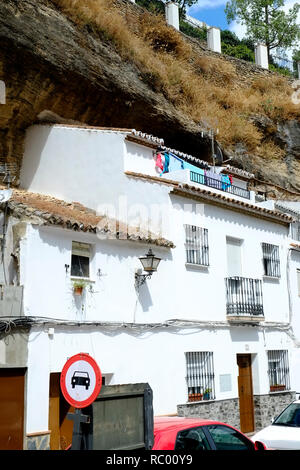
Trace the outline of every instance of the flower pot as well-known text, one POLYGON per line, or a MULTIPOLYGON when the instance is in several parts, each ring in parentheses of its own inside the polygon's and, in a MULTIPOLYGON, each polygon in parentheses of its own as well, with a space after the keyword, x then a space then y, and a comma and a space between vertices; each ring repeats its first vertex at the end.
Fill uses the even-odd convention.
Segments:
POLYGON ((195 393, 197 394, 189 394, 188 401, 191 402, 199 401, 203 400, 203 394, 199 394, 195 393))
POLYGON ((285 385, 281 385, 277 384, 279 385, 271 385, 270 388, 270 392, 275 392, 282 391, 286 390, 286 386, 285 385))
POLYGON ((83 287, 74 287, 74 294, 77 295, 82 295, 83 289, 83 287))

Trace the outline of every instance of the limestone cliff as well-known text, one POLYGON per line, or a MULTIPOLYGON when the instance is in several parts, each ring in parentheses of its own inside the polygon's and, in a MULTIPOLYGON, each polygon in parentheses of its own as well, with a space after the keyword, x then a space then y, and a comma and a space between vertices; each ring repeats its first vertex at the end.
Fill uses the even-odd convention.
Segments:
MULTIPOLYGON (((0 105, 0 162, 8 161, 20 166, 23 150, 24 134, 27 127, 42 120, 81 122, 91 125, 113 127, 134 128, 164 138, 166 145, 205 159, 209 158, 210 147, 208 138, 202 135, 197 120, 170 99, 167 93, 158 92, 149 78, 133 60, 125 60, 111 38, 98 31, 93 24, 80 24, 74 16, 66 14, 63 8, 58 8, 59 0, 0 0, 0 79, 5 81, 7 90, 6 105, 0 105)), ((233 159, 231 163, 250 171, 254 171, 258 179, 269 182, 276 192, 275 184, 295 192, 282 195, 300 195, 300 145, 299 138, 300 132, 299 115, 294 115, 290 119, 276 120, 253 112, 249 120, 262 135, 282 150, 280 157, 272 156, 268 159, 261 159, 259 154, 249 150, 243 141, 235 141, 233 146, 222 143, 224 155, 233 159)), ((227 86, 235 86, 235 82, 252 82, 255 77, 269 74, 250 64, 230 58, 224 58, 230 63, 234 62, 235 77, 227 86)), ((215 55, 194 40, 184 37, 184 41, 193 49, 193 58, 198 56, 201 69, 201 59, 216 61, 215 55)), ((142 9, 126 0, 117 0, 124 17, 134 23, 131 17, 143 15, 142 9)), ((210 71, 205 62, 205 73, 209 75, 210 71)), ((213 72, 212 80, 219 81, 213 72)), ((227 107, 226 101, 222 106, 227 107)))

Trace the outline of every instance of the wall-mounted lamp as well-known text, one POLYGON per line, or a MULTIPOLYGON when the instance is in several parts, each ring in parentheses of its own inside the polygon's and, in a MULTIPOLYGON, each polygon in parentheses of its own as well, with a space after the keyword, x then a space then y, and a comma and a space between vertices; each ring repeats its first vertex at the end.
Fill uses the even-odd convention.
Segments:
POLYGON ((65 264, 65 268, 66 274, 67 274, 70 266, 68 265, 70 264, 65 264))
POLYGON ((139 259, 142 265, 145 272, 144 274, 135 273, 135 284, 137 288, 138 288, 146 282, 146 279, 150 279, 153 273, 157 271, 157 268, 161 260, 162 259, 154 255, 151 248, 150 248, 148 252, 148 253, 143 256, 139 257, 139 259))

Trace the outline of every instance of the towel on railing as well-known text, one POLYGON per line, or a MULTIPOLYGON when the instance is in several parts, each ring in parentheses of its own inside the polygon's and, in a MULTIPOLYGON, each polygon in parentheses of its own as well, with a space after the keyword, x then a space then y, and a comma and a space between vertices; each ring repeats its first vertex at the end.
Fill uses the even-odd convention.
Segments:
POLYGON ((231 185, 231 183, 230 179, 228 175, 223 175, 221 176, 222 182, 222 190, 226 191, 231 185))

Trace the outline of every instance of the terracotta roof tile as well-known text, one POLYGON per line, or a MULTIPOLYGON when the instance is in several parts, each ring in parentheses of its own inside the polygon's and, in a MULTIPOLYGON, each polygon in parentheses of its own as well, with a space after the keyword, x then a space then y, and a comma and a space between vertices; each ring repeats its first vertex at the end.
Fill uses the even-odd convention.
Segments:
POLYGON ((295 219, 279 211, 273 210, 258 206, 254 204, 233 198, 202 188, 157 176, 152 176, 128 171, 124 173, 129 176, 163 184, 168 185, 173 187, 172 193, 180 195, 184 197, 195 198, 199 200, 206 200, 213 204, 221 205, 222 207, 252 215, 255 217, 263 218, 275 221, 279 223, 288 225, 295 219))
MULTIPOLYGON (((110 219, 97 215, 95 211, 84 206, 78 202, 68 202, 49 196, 18 189, 14 189, 12 197, 8 202, 8 206, 11 212, 18 218, 29 218, 34 222, 46 225, 54 225, 69 229, 95 233, 99 236, 106 238, 115 238, 125 240, 137 241, 145 243, 150 243, 159 246, 173 248, 174 244, 170 241, 160 236, 147 231, 140 230, 140 227, 128 227, 116 220, 110 219)), ((6 188, 0 187, 1 190, 6 188)))

